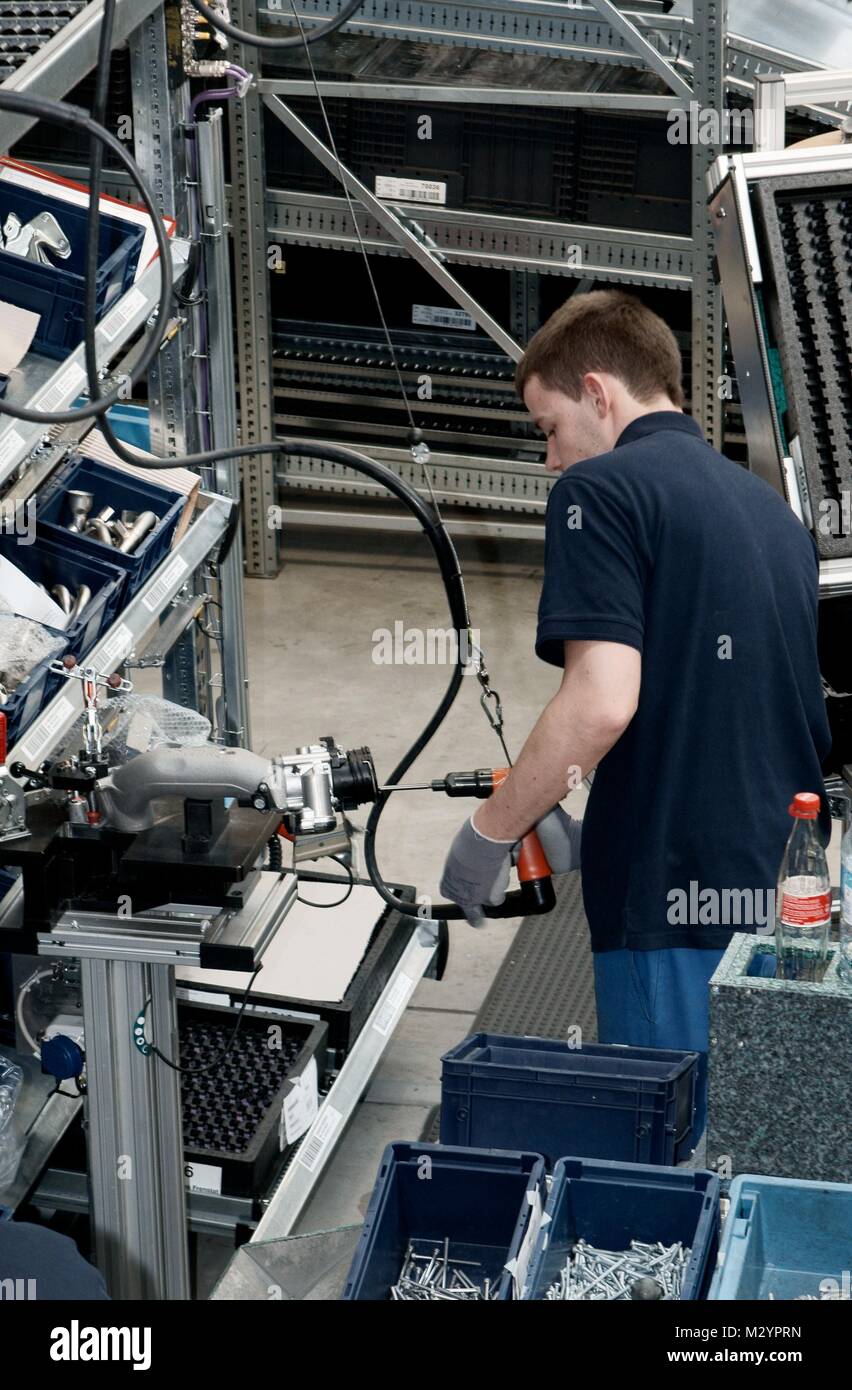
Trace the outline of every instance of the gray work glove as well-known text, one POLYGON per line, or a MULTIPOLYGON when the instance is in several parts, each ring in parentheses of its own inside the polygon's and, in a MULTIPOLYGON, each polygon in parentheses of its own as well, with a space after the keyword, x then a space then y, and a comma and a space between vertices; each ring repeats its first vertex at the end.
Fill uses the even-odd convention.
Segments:
POLYGON ((580 868, 580 845, 582 833, 582 821, 572 818, 558 805, 538 822, 536 832, 553 873, 559 874, 580 868))
POLYGON ((509 880, 515 841, 494 841, 482 835, 474 828, 471 817, 459 830, 450 848, 440 883, 440 894, 461 906, 468 921, 474 928, 485 925, 484 905, 497 906, 504 901, 509 880))

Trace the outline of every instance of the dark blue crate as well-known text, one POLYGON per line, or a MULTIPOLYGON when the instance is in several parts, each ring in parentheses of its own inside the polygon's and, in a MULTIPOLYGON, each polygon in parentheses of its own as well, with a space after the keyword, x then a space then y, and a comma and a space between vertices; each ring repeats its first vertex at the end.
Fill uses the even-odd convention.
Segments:
POLYGON ((565 1153, 633 1163, 673 1164, 688 1152, 694 1118, 697 1053, 599 1044, 574 1047, 560 1040, 478 1033, 466 1039, 442 1057, 441 1143, 539 1151, 550 1168, 565 1153))
MULTIPOLYGON (((0 531, 0 554, 16 566, 34 582, 43 584, 48 591, 56 584, 64 584, 73 592, 83 583, 91 589, 92 596, 79 618, 63 632, 69 650, 82 659, 114 619, 120 608, 127 576, 122 569, 95 556, 73 551, 37 530, 36 537, 32 544, 22 544, 22 538, 5 531, 0 531)), ((59 677, 51 678, 53 690, 58 688, 59 677)))
MULTIPOLYGON (((47 210, 55 216, 71 245, 70 257, 45 265, 0 249, 0 299, 41 315, 33 342, 34 349, 52 358, 63 358, 84 339, 85 267, 88 209, 0 179, 0 226, 4 226, 10 213, 15 213, 25 225, 38 213, 47 210)), ((99 228, 99 265, 97 277, 96 309, 99 319, 134 281, 145 229, 108 214, 101 214, 99 228)))
POLYGON ((540 1155, 450 1148, 432 1144, 392 1143, 385 1150, 342 1298, 351 1301, 387 1300, 401 1270, 409 1241, 423 1238, 442 1248, 445 1237, 450 1239, 450 1256, 477 1262, 481 1267, 476 1276, 499 1281, 501 1300, 512 1299, 513 1277, 504 1267, 521 1253, 537 1201, 544 1202, 544 1166, 540 1155))
POLYGON ((53 476, 37 495, 38 532, 50 537, 71 553, 95 557, 108 562, 126 573, 128 582, 122 598, 126 605, 168 552, 186 503, 185 496, 155 483, 140 479, 107 465, 76 455, 53 476), (88 491, 94 495, 93 514, 109 504, 119 516, 122 510, 153 511, 159 518, 159 522, 132 554, 126 554, 99 540, 66 530, 70 516, 66 496, 68 489, 88 491))
POLYGON ((852 1242, 852 1184, 809 1181, 742 1174, 735 1178, 730 1187, 730 1207, 723 1230, 717 1267, 708 1297, 713 1300, 768 1301, 771 1293, 778 1300, 791 1300, 806 1295, 834 1294, 848 1299, 852 1242), (819 1288, 824 1280, 833 1280, 836 1287, 819 1288))
POLYGON ((543 1301, 549 1287, 558 1279, 575 1243, 581 1239, 596 1247, 613 1251, 627 1250, 632 1240, 670 1245, 680 1242, 692 1252, 684 1277, 681 1300, 705 1298, 719 1247, 720 1205, 720 1179, 710 1172, 598 1161, 568 1157, 557 1162, 545 1215, 532 1257, 524 1298, 543 1301))
MULTIPOLYGON (((68 649, 67 637, 65 633, 44 625, 62 644, 55 653, 37 664, 26 678, 8 696, 0 708, 6 717, 7 729, 7 745, 10 749, 37 717, 55 692, 58 681, 62 679, 50 671, 51 663, 64 655, 68 649)), ((0 614, 0 624, 4 620, 0 614)))

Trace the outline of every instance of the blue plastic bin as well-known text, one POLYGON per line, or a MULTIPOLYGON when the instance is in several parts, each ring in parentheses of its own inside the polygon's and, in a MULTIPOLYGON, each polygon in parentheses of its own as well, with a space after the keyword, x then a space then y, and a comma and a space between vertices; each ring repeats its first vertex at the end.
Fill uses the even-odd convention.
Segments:
POLYGON ((185 497, 155 483, 136 478, 110 466, 76 455, 55 474, 37 495, 38 533, 48 536, 71 553, 107 561, 127 574, 127 582, 122 601, 128 602, 168 552, 186 502, 185 497), (66 530, 70 516, 66 496, 68 489, 87 491, 93 494, 93 515, 109 504, 119 517, 122 510, 153 511, 159 518, 158 525, 147 535, 132 554, 125 554, 100 540, 66 530))
POLYGON ((539 1151, 550 1169, 565 1154, 637 1163, 674 1164, 688 1153, 694 1115, 697 1053, 596 1044, 572 1048, 566 1041, 478 1033, 466 1039, 442 1057, 441 1143, 539 1151))
POLYGON ((525 1297, 530 1300, 543 1300, 550 1285, 558 1279, 575 1243, 580 1239, 599 1248, 615 1251, 628 1250, 631 1241, 681 1243, 692 1251, 682 1286, 681 1301, 705 1298, 719 1246, 720 1180, 711 1172, 598 1161, 567 1157, 556 1164, 546 1211, 531 1262, 525 1297))
MULTIPOLYGON (((65 584, 73 593, 82 583, 90 588, 92 596, 77 621, 62 631, 69 651, 82 658, 118 613, 127 576, 122 569, 95 556, 72 551, 48 536, 37 533, 33 544, 24 544, 12 533, 0 530, 0 554, 35 582, 43 584, 49 592, 54 585, 65 584)), ((61 677, 52 681, 55 689, 61 677)))
MULTIPOLYGON (((52 358, 63 358, 82 341, 84 333, 85 266, 88 209, 0 179, 0 227, 5 226, 8 215, 15 213, 25 225, 39 212, 51 211, 71 244, 71 255, 63 261, 55 257, 48 266, 0 249, 0 299, 41 315, 33 342, 34 349, 52 358)), ((96 308, 99 319, 133 282, 144 237, 144 228, 103 213, 100 219, 96 308)))
POLYGON ((718 1262, 708 1298, 715 1300, 769 1300, 770 1292, 778 1300, 790 1300, 807 1293, 819 1297, 822 1280, 836 1280, 837 1292, 849 1299, 852 1262, 852 1184, 819 1182, 743 1174, 734 1179, 730 1188, 730 1208, 723 1230, 718 1262))
POLYGON ((540 1155, 450 1148, 432 1144, 394 1143, 386 1147, 342 1298, 350 1301, 387 1300, 403 1266, 409 1240, 422 1238, 442 1248, 445 1237, 450 1239, 450 1257, 474 1261, 482 1267, 476 1275, 499 1281, 501 1300, 512 1299, 513 1279, 504 1266, 518 1255, 529 1232, 536 1193, 543 1207, 544 1189, 544 1166, 540 1155))
MULTIPOLYGON (((50 671, 50 663, 61 658, 68 650, 68 642, 66 634, 45 625, 47 631, 53 634, 62 644, 56 652, 36 665, 27 677, 8 696, 0 708, 7 718, 7 745, 10 749, 41 712, 57 688, 57 684, 62 678, 50 671)), ((4 620, 0 614, 0 624, 4 620)))

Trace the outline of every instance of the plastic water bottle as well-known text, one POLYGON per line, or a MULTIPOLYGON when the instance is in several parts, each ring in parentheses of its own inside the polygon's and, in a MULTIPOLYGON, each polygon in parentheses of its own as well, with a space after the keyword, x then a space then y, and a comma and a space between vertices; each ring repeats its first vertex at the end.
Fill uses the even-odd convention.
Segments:
POLYGON ((793 824, 781 865, 776 902, 776 927, 777 977, 801 981, 819 981, 825 970, 831 914, 831 885, 825 852, 818 832, 817 819, 820 808, 820 797, 813 793, 797 793, 789 809, 793 824))
POLYGON ((852 987, 852 805, 847 804, 841 848, 841 911, 839 951, 837 965, 837 974, 842 983, 852 987))

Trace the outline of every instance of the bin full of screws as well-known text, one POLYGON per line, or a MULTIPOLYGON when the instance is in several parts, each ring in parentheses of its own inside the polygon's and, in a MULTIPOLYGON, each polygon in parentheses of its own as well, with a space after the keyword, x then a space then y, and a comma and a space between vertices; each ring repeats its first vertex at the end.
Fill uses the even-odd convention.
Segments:
POLYGON ((463 1258, 451 1252, 449 1237, 445 1237, 441 1245, 429 1240, 410 1240, 398 1280, 390 1289, 391 1301, 492 1301, 498 1298, 499 1282, 484 1275, 482 1262, 463 1258))
POLYGON ((553 1282, 545 1294, 546 1299, 552 1301, 674 1301, 680 1299, 684 1276, 692 1251, 679 1242, 666 1247, 662 1242, 652 1243, 633 1240, 627 1250, 613 1251, 597 1248, 580 1239, 575 1244, 559 1278, 553 1282))

